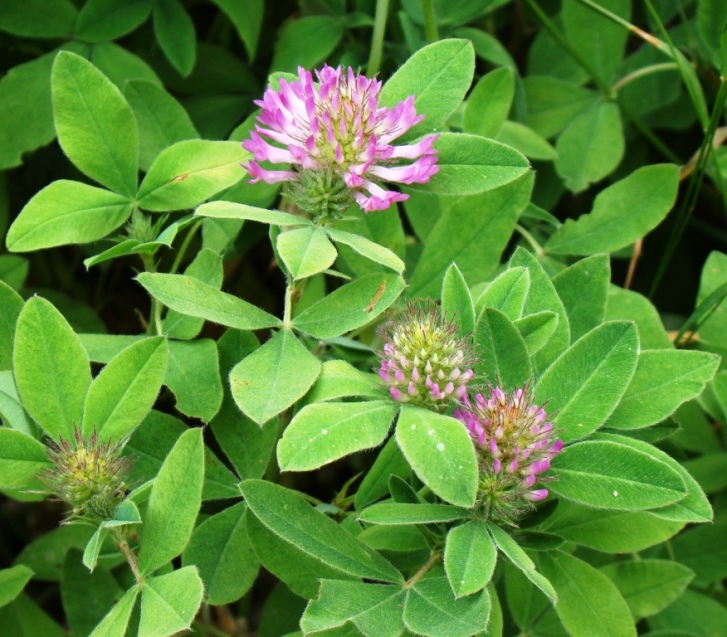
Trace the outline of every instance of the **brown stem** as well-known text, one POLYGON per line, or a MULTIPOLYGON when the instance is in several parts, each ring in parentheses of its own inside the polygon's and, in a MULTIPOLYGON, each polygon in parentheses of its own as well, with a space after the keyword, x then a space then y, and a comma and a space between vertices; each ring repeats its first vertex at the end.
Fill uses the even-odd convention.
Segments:
POLYGON ((126 559, 134 575, 136 581, 140 586, 143 582, 143 577, 139 570, 137 559, 135 554, 129 545, 127 540, 123 533, 116 533, 116 545, 126 559))
POLYGON ((410 588, 426 574, 441 558, 441 554, 437 552, 432 552, 429 558, 425 564, 405 583, 404 588, 410 588))

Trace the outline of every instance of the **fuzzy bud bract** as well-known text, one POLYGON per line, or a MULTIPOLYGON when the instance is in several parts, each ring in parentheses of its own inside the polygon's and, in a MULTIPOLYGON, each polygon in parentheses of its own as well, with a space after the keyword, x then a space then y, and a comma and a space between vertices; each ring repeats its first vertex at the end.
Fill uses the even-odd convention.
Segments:
POLYGON ((88 519, 96 521, 112 519, 128 488, 126 481, 130 475, 133 463, 130 459, 121 456, 122 443, 100 442, 95 430, 86 439, 77 427, 72 441, 60 437, 59 443, 52 443, 47 448, 47 454, 52 464, 51 468, 45 470, 39 476, 55 497, 72 507, 67 519, 88 519))

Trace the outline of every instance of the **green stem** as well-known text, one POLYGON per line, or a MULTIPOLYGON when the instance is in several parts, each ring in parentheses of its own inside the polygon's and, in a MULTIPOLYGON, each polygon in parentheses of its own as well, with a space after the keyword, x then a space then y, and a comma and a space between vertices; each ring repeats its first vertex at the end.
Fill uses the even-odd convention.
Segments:
MULTIPOLYGON (((163 330, 161 316, 163 305, 156 297, 152 296, 151 299, 151 309, 150 316, 147 327, 147 333, 152 334, 161 335, 163 330)), ((142 254, 141 257, 144 264, 145 271, 151 273, 156 273, 157 269, 154 260, 154 256, 149 254, 142 254)))
POLYGON ((169 272, 171 275, 177 272, 192 240, 201 227, 202 223, 201 219, 192 225, 176 254, 175 259, 169 272))
POLYGON ((724 108, 727 97, 727 78, 722 78, 716 100, 698 156, 695 169, 690 177, 688 188, 677 214, 676 220, 669 238, 666 248, 663 253, 654 279, 650 288, 649 297, 653 298, 665 273, 666 269, 687 226, 691 215, 695 207, 705 172, 706 164, 712 149, 712 142, 724 108))
POLYGON ((526 2, 541 24, 555 40, 573 59, 581 68, 583 68, 602 93, 609 99, 613 99, 615 95, 611 87, 604 81, 599 76, 588 60, 587 60, 570 44, 550 18, 541 10, 537 3, 537 0, 526 0, 526 2))
POLYGON ((422 4, 424 17, 426 39, 430 44, 439 40, 439 35, 434 4, 434 0, 422 0, 422 4))
POLYGON ((377 0, 375 15, 375 19, 369 59, 367 65, 367 75, 372 78, 379 72, 383 53, 384 40, 389 8, 389 0, 377 0))
MULTIPOLYGON (((702 126, 703 130, 707 129, 709 123, 705 105, 703 99, 700 100, 695 88, 690 79, 689 75, 684 67, 689 64, 681 52, 676 49, 669 35, 651 1, 652 0, 644 0, 647 8, 653 19, 658 26, 662 37, 667 45, 660 41, 658 48, 669 55, 677 63, 682 80, 702 126)), ((589 2, 592 0, 579 0, 582 2, 589 2)))
POLYGON ((545 252, 541 245, 537 241, 524 227, 519 224, 516 224, 515 228, 521 235, 531 246, 538 257, 544 256, 545 252))
POLYGON ((641 119, 634 115, 619 101, 619 106, 623 114, 639 131, 651 145, 665 156, 670 161, 678 165, 681 164, 681 159, 662 142, 658 137, 641 119))
POLYGON ((294 286, 293 282, 289 281, 286 287, 285 297, 284 301, 284 305, 283 328, 292 329, 292 323, 291 321, 293 305, 292 297, 293 299, 294 286))
POLYGON ((612 86, 612 90, 616 92, 633 81, 646 76, 656 73, 679 69, 677 62, 665 62, 663 63, 655 64, 644 67, 630 73, 620 79, 612 86))

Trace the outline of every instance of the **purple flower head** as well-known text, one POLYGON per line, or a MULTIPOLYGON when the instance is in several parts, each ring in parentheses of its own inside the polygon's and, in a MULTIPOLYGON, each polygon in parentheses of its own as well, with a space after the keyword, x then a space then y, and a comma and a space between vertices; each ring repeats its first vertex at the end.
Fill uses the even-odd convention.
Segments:
POLYGON ((551 461, 563 448, 563 442, 555 438, 555 430, 544 409, 534 404, 532 395, 528 387, 508 393, 497 387, 490 387, 487 394, 478 393, 473 402, 466 396, 454 415, 465 424, 478 452, 480 471, 480 501, 490 516, 495 519, 511 523, 534 503, 548 497, 547 488, 534 489, 536 482, 544 482, 553 478, 543 476, 550 468, 551 461))
POLYGON ((328 181, 333 177, 346 187, 350 204, 354 199, 365 212, 387 209, 392 203, 406 200, 408 195, 384 189, 380 182, 425 183, 438 171, 436 150, 431 147, 439 135, 430 135, 413 144, 396 146, 391 144, 425 117, 416 113, 412 95, 392 108, 378 106, 378 98, 383 83, 357 74, 350 68, 326 66, 313 74, 298 67, 299 80, 290 82, 281 78, 279 91, 269 87, 260 101, 255 101, 262 109, 256 129, 242 146, 255 157, 244 165, 254 182, 261 180, 271 183, 286 181, 298 181, 303 173, 310 171, 326 174, 328 181), (287 170, 266 170, 258 163, 265 160, 277 164, 289 164, 287 170))
POLYGON ((378 332, 385 342, 381 356, 379 375, 389 388, 391 396, 398 402, 409 403, 442 411, 449 403, 460 401, 466 394, 466 385, 474 376, 471 366, 475 363, 467 339, 460 338, 457 324, 443 316, 437 305, 427 302, 426 306, 408 304, 405 311, 391 318, 378 332))

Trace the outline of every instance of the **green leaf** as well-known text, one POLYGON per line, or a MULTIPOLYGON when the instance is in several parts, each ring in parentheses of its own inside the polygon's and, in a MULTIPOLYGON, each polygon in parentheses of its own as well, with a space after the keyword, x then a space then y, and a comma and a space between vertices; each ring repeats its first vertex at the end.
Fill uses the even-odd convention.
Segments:
POLYGON ((209 338, 186 342, 170 341, 168 363, 164 382, 176 396, 176 408, 187 416, 199 418, 205 422, 209 422, 219 410, 223 399, 223 390, 219 370, 218 352, 214 341, 209 338))
POLYGON ((60 144, 69 158, 83 173, 110 189, 129 198, 134 197, 136 190, 138 166, 138 143, 135 119, 131 110, 118 89, 95 67, 85 59, 73 53, 62 51, 57 56, 53 66, 51 82, 55 124, 60 144))
POLYGON ((518 122, 508 121, 504 122, 494 140, 514 148, 531 160, 552 161, 557 158, 557 152, 553 146, 543 137, 532 129, 518 122))
POLYGON ((560 272, 553 279, 553 284, 564 305, 569 320, 572 343, 604 321, 606 308, 611 270, 608 256, 604 254, 598 254, 581 260, 560 272))
POLYGON ((552 461, 552 472, 559 479, 549 484, 549 490, 560 497, 595 508, 636 511, 663 507, 683 499, 687 494, 687 488, 681 476, 664 462, 647 453, 611 440, 580 442, 565 448, 552 461))
POLYGON ((138 637, 164 637, 189 628, 196 615, 202 600, 204 589, 196 568, 188 566, 161 576, 146 579, 141 585, 142 597, 138 637))
POLYGON ((727 622, 727 611, 724 604, 707 595, 688 589, 672 604, 659 614, 649 618, 649 626, 654 629, 653 637, 665 634, 669 637, 670 633, 675 637, 699 635, 699 637, 718 636, 722 633, 727 622))
POLYGON ((183 551, 189 541, 200 508, 204 471, 204 446, 201 429, 190 429, 179 438, 164 462, 156 478, 152 489, 144 522, 139 557, 139 568, 142 574, 148 575, 167 563, 183 551))
POLYGON ((641 168, 602 191, 596 198, 591 213, 581 216, 576 220, 567 220, 561 228, 545 245, 545 251, 554 254, 588 255, 602 252, 613 252, 633 243, 644 236, 661 222, 675 203, 679 181, 679 168, 673 164, 657 164, 641 168))
POLYGON ((476 300, 475 311, 478 318, 485 308, 498 309, 514 322, 522 317, 523 310, 530 286, 530 277, 529 270, 524 267, 512 267, 501 273, 492 281, 488 285, 476 300))
POLYGON ((545 346, 552 336, 557 328, 558 322, 558 316, 555 312, 547 311, 543 311, 521 318, 514 322, 527 347, 527 351, 533 356, 545 346))
MULTIPOLYGON (((178 440, 188 429, 180 420, 168 414, 152 410, 142 424, 134 432, 124 448, 124 455, 134 458, 135 462, 129 481, 133 484, 143 484, 154 480, 161 468, 167 456, 178 440)), ((204 450, 205 478, 202 493, 203 500, 239 497, 236 478, 206 446, 204 450)))
POLYGON ((306 278, 328 269, 333 263, 337 256, 337 251, 321 228, 303 227, 285 231, 279 234, 277 240, 277 251, 294 280, 306 278))
POLYGON ((139 592, 138 588, 134 586, 127 590, 124 595, 96 627, 89 637, 124 637, 139 592))
POLYGON ((636 637, 636 630, 627 605, 614 584, 607 577, 592 566, 566 553, 559 551, 555 553, 539 553, 539 563, 543 572, 552 583, 558 595, 558 602, 555 606, 556 613, 570 634, 598 637, 636 637))
POLYGON ((638 328, 641 348, 646 349, 668 348, 673 349, 674 347, 662 323, 659 313, 649 300, 640 294, 632 291, 612 286, 609 290, 605 320, 632 320, 638 328))
POLYGON ((486 279, 499 263, 501 256, 511 237, 519 214, 529 201, 533 185, 533 178, 530 174, 506 186, 474 197, 463 198, 445 210, 431 231, 411 280, 407 296, 411 298, 439 295, 443 278, 450 265, 455 262, 464 277, 471 285, 486 279), (468 232, 462 232, 462 228, 467 228, 468 232))
POLYGON ((140 207, 153 212, 171 211, 195 207, 219 192, 234 185, 247 174, 240 166, 240 161, 245 159, 247 154, 237 142, 191 139, 176 143, 162 151, 153 162, 139 188, 138 201, 140 207))
POLYGON ((380 398, 384 395, 383 386, 379 378, 375 375, 362 372, 343 360, 332 360, 323 362, 320 374, 316 382, 306 396, 306 403, 316 403, 328 401, 340 398, 357 396, 371 398, 380 398))
POLYGON ((85 42, 96 43, 114 40, 129 33, 145 22, 151 11, 151 0, 137 0, 130 2, 126 0, 89 0, 82 8, 78 15, 75 27, 75 37, 85 42))
POLYGON ((0 570, 0 607, 5 606, 19 595, 33 575, 33 571, 25 565, 19 564, 18 565, 0 570))
POLYGON ((712 508, 706 496, 697 482, 680 463, 663 451, 646 442, 621 435, 602 432, 597 432, 594 437, 600 440, 612 441, 627 446, 644 453, 665 464, 673 471, 680 476, 686 487, 687 496, 677 502, 667 506, 651 510, 652 514, 666 520, 680 522, 710 522, 713 518, 712 508))
POLYGON ((675 411, 681 404, 698 396, 703 390, 707 382, 712 379, 719 365, 719 358, 715 355, 705 352, 663 349, 641 351, 635 373, 621 401, 605 423, 606 427, 618 429, 636 429, 661 422, 675 411))
POLYGON ((567 314, 562 302, 550 278, 534 255, 522 248, 517 248, 509 262, 509 268, 518 267, 526 267, 529 272, 529 279, 530 283, 523 311, 523 317, 543 311, 554 311, 558 317, 558 322, 554 333, 547 343, 534 357, 532 362, 534 370, 541 373, 550 366, 557 357, 562 354, 570 342, 570 329, 567 314))
POLYGON ((352 622, 365 637, 399 637, 404 629, 401 609, 408 593, 400 587, 385 585, 323 579, 321 583, 318 598, 310 601, 300 621, 300 625, 305 634, 318 633, 352 622))
POLYGON ((104 42, 93 45, 92 50, 93 64, 122 91, 127 81, 137 79, 141 79, 153 82, 161 86, 162 82, 152 68, 142 59, 128 50, 111 42, 104 42))
POLYGON ((343 26, 340 20, 332 16, 318 15, 291 20, 279 31, 272 63, 270 70, 294 73, 300 65, 307 69, 315 67, 332 53, 339 43, 343 35, 343 26))
POLYGON ((15 384, 15 380, 12 371, 9 370, 0 372, 0 416, 6 426, 32 436, 36 438, 37 432, 37 428, 25 411, 23 407, 15 384))
MULTIPOLYGON (((305 551, 286 541, 269 529, 253 515, 249 511, 245 516, 248 535, 253 546, 258 559, 265 569, 274 575, 291 591, 301 598, 310 599, 317 597, 321 579, 351 580, 356 579, 340 570, 327 565, 305 551)), ((296 617, 293 625, 297 628, 302 608, 296 617)))
POLYGON ((42 635, 44 637, 63 637, 67 632, 57 624, 26 594, 21 593, 14 601, 0 609, 0 623, 7 634, 26 637, 42 635))
POLYGON ((264 9, 264 0, 247 0, 241 4, 238 0, 213 0, 216 5, 220 7, 227 15, 233 23, 244 45, 250 61, 254 60, 256 53, 263 19, 264 9))
POLYGON ((193 21, 178 0, 155 0, 153 7, 153 17, 155 34, 160 46, 175 69, 184 77, 190 74, 195 65, 196 57, 196 35, 193 21))
POLYGON ((412 632, 430 637, 438 637, 445 634, 449 637, 469 637, 476 633, 482 633, 486 629, 490 612, 490 600, 487 590, 465 597, 455 598, 446 576, 437 576, 435 571, 435 575, 418 580, 409 590, 403 616, 405 624, 412 632))
POLYGON ((727 524, 723 518, 718 518, 715 524, 692 527, 673 539, 672 544, 674 559, 684 566, 692 570, 700 584, 718 584, 726 575, 727 571, 725 558, 727 553, 727 548, 724 543, 724 538, 727 531, 727 524))
MULTIPOLYGON (((565 34, 568 40, 583 58, 587 60, 599 79, 608 85, 612 83, 623 59, 628 32, 623 26, 575 0, 564 0, 561 13, 565 34)), ((600 6, 627 21, 631 18, 631 3, 627 0, 601 0, 600 6)))
POLYGON ((136 343, 125 349, 113 359, 109 363, 94 380, 89 388, 85 401, 83 416, 83 428, 84 436, 89 436, 94 429, 98 433, 100 440, 120 441, 130 434, 142 421, 152 408, 160 390, 167 366, 167 347, 165 339, 155 336, 136 343))
POLYGON ((456 321, 460 337, 466 338, 474 332, 475 326, 475 316, 473 300, 464 278, 457 265, 453 263, 447 270, 444 277, 441 296, 442 302, 442 309, 449 318, 456 321))
POLYGON ((478 471, 474 448, 466 429, 459 420, 407 405, 403 405, 396 429, 396 440, 404 455, 416 474, 433 492, 444 500, 458 506, 469 507, 474 506, 478 484, 478 471))
MULTIPOLYGON (((207 284, 219 289, 223 282, 223 268, 221 255, 208 249, 202 249, 186 269, 184 274, 197 279, 207 284)), ((167 337, 185 340, 190 340, 198 336, 204 325, 204 318, 187 316, 170 309, 165 318, 163 324, 163 332, 167 337)))
POLYGON ((628 605, 635 621, 655 614, 663 610, 682 594, 694 576, 693 572, 684 565, 674 561, 651 559, 640 559, 631 561, 621 561, 601 567, 600 571, 614 583, 628 605))
POLYGON ((596 550, 611 553, 623 553, 636 552, 665 541, 680 531, 684 526, 685 522, 676 522, 660 519, 648 512, 640 512, 595 510, 590 507, 583 506, 560 500, 555 512, 539 528, 544 531, 555 533, 565 539, 596 550))
POLYGON ((362 326, 372 321, 383 312, 398 298, 405 286, 403 279, 399 275, 371 273, 341 287, 306 309, 294 318, 293 326, 302 332, 319 339, 333 338, 362 326))
POLYGON ((357 451, 375 447, 383 443, 399 406, 386 401, 369 401, 356 403, 335 402, 310 404, 299 411, 286 429, 277 447, 277 458, 281 471, 305 471, 312 470, 357 451))
MULTIPOLYGON (((225 382, 225 395, 221 409, 210 424, 217 441, 241 478, 261 478, 265 473, 277 441, 278 423, 274 418, 267 427, 261 427, 240 412, 232 397, 229 384, 225 382)), ((259 343, 252 333, 233 330, 228 330, 218 341, 220 360, 220 370, 223 377, 229 377, 229 373, 236 363, 259 347, 259 343)))
POLYGON ((19 290, 24 286, 29 270, 29 262, 26 258, 10 254, 0 255, 0 282, 4 283, 15 290, 19 290))
POLYGON ((102 239, 125 222, 133 210, 133 204, 127 197, 99 188, 73 181, 59 180, 40 190, 24 207, 9 229, 6 239, 8 249, 15 252, 33 251, 61 245, 77 243, 89 243, 102 239))
POLYGON ((486 586, 492 577, 497 559, 496 547, 483 522, 479 520, 472 520, 464 524, 451 528, 447 535, 444 563, 448 579, 453 591, 457 597, 467 596, 480 590, 486 586))
POLYGON ((505 66, 489 72, 478 81, 471 92, 464 109, 464 131, 485 137, 495 137, 502 127, 509 113, 515 92, 514 74, 512 68, 505 66))
POLYGON ((0 316, 0 370, 9 370, 12 366, 12 352, 17 320, 22 310, 24 303, 23 299, 9 286, 0 280, 0 307, 4 308, 0 316))
POLYGON ((469 41, 461 39, 447 39, 431 44, 420 49, 403 64, 385 84, 381 92, 379 101, 380 105, 391 108, 413 95, 416 112, 426 116, 424 120, 415 126, 402 137, 402 141, 414 139, 428 132, 439 130, 449 116, 461 102, 470 87, 474 72, 474 49, 469 41))
POLYGON ((566 187, 573 192, 580 192, 592 183, 599 181, 611 173, 619 165, 624 153, 624 139, 619 108, 614 102, 599 100, 575 118, 558 138, 556 145, 557 157, 555 163, 557 173, 564 179, 566 187))
POLYGON ((530 172, 529 161, 515 149, 490 139, 471 134, 443 132, 434 143, 434 148, 439 151, 438 172, 425 184, 411 184, 409 188, 416 191, 423 191, 441 195, 464 196, 477 194, 496 189, 517 180, 530 172))
POLYGON ((276 335, 234 367, 230 375, 230 383, 233 397, 240 410, 261 426, 262 425, 301 398, 310 388, 320 373, 321 364, 298 340, 290 330, 280 330, 276 335))
POLYGON ((153 82, 145 80, 132 80, 127 82, 124 88, 124 95, 133 111, 138 126, 140 146, 139 153, 139 164, 142 170, 148 171, 153 162, 162 151, 178 142, 195 138, 199 136, 186 111, 179 102, 161 87, 153 82))
POLYGON ((576 117, 590 106, 594 105, 598 95, 593 91, 579 86, 573 83, 553 77, 535 75, 525 78, 524 84, 528 116, 528 125, 545 138, 551 138, 568 126, 576 117))
MULTIPOLYGON (((705 318, 699 328, 700 343, 712 350, 723 354, 727 353, 727 317, 724 312, 727 307, 727 299, 723 298, 721 302, 708 318, 705 318)), ((703 303, 723 285, 727 283, 727 255, 720 252, 714 251, 708 257, 704 264, 702 270, 697 301, 698 305, 703 303)))
POLYGON ((404 262, 392 251, 360 235, 333 228, 327 227, 325 230, 329 237, 336 243, 341 243, 351 248, 357 253, 372 261, 382 264, 400 274, 404 271, 405 267, 404 262))
POLYGON ((398 583, 404 582, 401 574, 388 562, 377 553, 360 542, 331 519, 314 509, 299 495, 283 487, 260 480, 248 480, 240 483, 240 489, 251 510, 263 525, 274 534, 320 562, 353 576, 387 582, 398 583))
POLYGON ((35 38, 72 38, 74 27, 78 11, 70 0, 62 0, 49 4, 44 0, 30 0, 26 2, 3 2, 0 7, 0 30, 19 36, 35 38))
POLYGON ((542 574, 536 570, 536 565, 512 537, 505 531, 493 523, 487 522, 486 525, 499 551, 506 555, 512 564, 520 570, 525 576, 530 581, 554 603, 558 602, 558 594, 549 580, 542 574))
POLYGON ((15 377, 19 394, 27 411, 49 435, 57 439, 61 435, 68 440, 72 439, 74 426, 81 423, 85 397, 91 381, 90 364, 79 339, 65 319, 51 303, 40 297, 34 297, 27 301, 17 321, 13 356, 15 377))
POLYGON ((24 564, 33 570, 35 578, 41 580, 60 581, 62 574, 62 566, 67 552, 73 548, 83 550, 94 532, 90 526, 82 525, 63 525, 35 539, 28 544, 15 559, 15 564, 24 564))
POLYGON ((239 503, 208 518, 196 528, 186 549, 183 554, 183 564, 196 566, 205 588, 207 603, 214 605, 221 605, 236 601, 249 590, 257 576, 259 565, 247 535, 244 517, 247 506, 243 503, 239 503))
POLYGON ((200 216, 223 219, 232 219, 249 220, 272 225, 285 226, 308 226, 312 225, 307 219, 291 214, 274 210, 269 210, 244 204, 225 201, 213 201, 202 205, 195 210, 195 215, 200 216))
POLYGON ((410 475, 411 469, 398 446, 395 437, 391 436, 382 448, 373 464, 364 477, 356 494, 354 502, 357 511, 378 499, 388 492, 390 477, 394 476, 406 478, 410 475))
POLYGON ((477 375, 485 375, 491 384, 501 384, 509 390, 524 386, 532 377, 532 370, 527 346, 518 329, 503 312, 491 308, 485 308, 478 319, 475 335, 475 342, 482 361, 475 366, 477 375))
POLYGON ((76 550, 70 550, 66 555, 64 563, 61 584, 61 597, 68 622, 75 635, 89 635, 114 605, 124 592, 109 571, 103 568, 97 568, 91 573, 80 559, 80 552, 76 550))
POLYGON ((244 330, 253 330, 280 325, 280 320, 251 304, 194 278, 183 275, 144 272, 138 275, 137 279, 150 294, 172 309, 185 315, 199 317, 217 323, 244 330))
POLYGON ((443 504, 385 502, 368 506, 359 515, 359 520, 370 524, 391 525, 409 525, 452 522, 470 517, 471 511, 467 509, 443 504))
POLYGON ((535 389, 535 401, 540 404, 549 401, 549 411, 558 413, 553 422, 559 427, 559 437, 565 441, 577 440, 584 437, 601 426, 615 409, 627 389, 636 369, 639 353, 637 330, 632 323, 623 320, 604 323, 581 338, 562 354, 542 376, 535 389))

